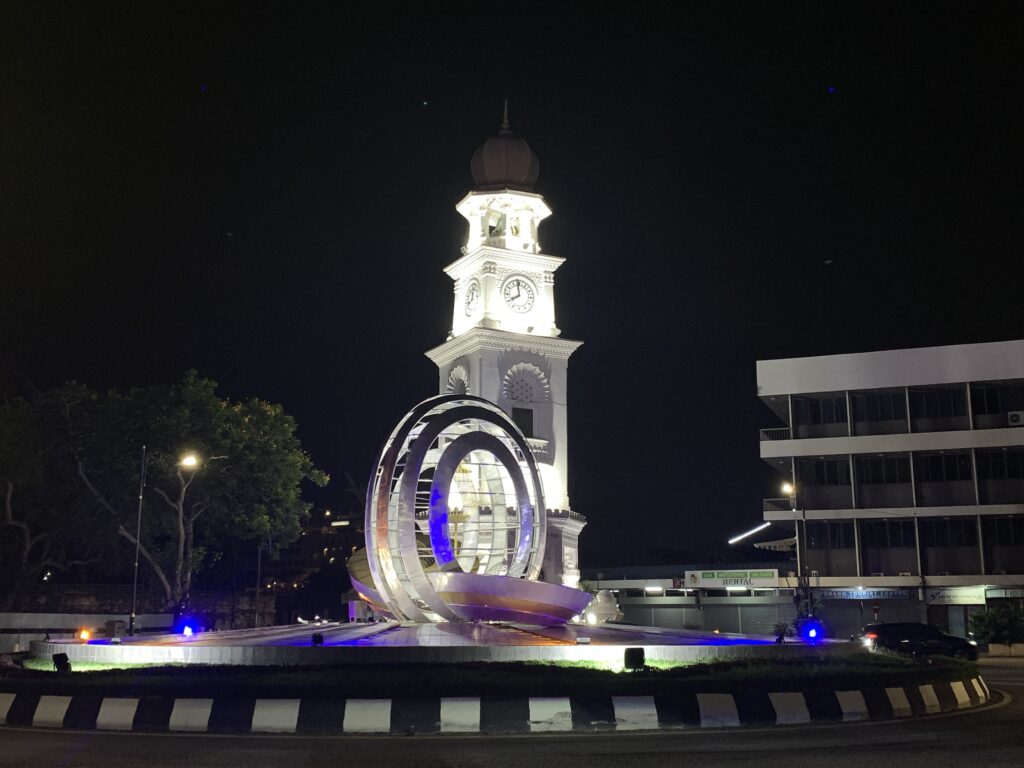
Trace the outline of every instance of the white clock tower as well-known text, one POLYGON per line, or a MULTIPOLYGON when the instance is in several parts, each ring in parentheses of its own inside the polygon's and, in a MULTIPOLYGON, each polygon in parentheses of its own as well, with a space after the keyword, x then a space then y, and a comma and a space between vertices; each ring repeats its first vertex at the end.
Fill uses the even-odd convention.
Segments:
POLYGON ((470 167, 476 187, 455 208, 470 224, 461 257, 443 270, 454 280, 454 306, 452 326, 447 342, 425 353, 439 368, 440 393, 468 393, 492 401, 508 413, 528 439, 540 465, 548 518, 548 533, 543 566, 544 580, 575 587, 579 581, 578 536, 587 521, 569 508, 567 476, 567 360, 582 343, 559 338, 554 301, 554 273, 565 259, 542 253, 538 237, 539 224, 552 213, 542 196, 532 190, 539 171, 537 159, 525 141, 511 134, 506 110, 501 130, 475 151, 470 167))

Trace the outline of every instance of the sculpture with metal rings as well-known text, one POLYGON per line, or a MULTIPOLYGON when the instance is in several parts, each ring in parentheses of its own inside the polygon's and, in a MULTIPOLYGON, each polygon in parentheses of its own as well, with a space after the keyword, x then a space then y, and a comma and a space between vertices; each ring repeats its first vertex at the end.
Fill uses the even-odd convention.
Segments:
POLYGON ((434 397, 417 405, 401 421, 387 441, 368 488, 365 522, 366 553, 374 590, 395 619, 422 622, 462 620, 509 620, 541 623, 562 622, 583 608, 590 596, 575 589, 539 582, 546 532, 546 514, 538 465, 524 436, 504 412, 486 399, 455 394, 434 397))

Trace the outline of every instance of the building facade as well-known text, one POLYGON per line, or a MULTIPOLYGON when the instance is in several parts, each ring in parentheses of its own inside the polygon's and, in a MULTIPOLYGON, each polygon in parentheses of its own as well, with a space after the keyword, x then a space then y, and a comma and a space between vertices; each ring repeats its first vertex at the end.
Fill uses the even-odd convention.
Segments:
POLYGON ((578 539, 586 520, 571 509, 568 495, 567 360, 582 343, 561 338, 555 315, 554 274, 565 259, 542 252, 539 237, 540 223, 552 213, 542 196, 533 191, 540 165, 525 141, 512 134, 506 113, 499 134, 486 141, 472 157, 471 168, 475 186, 456 207, 469 226, 461 257, 443 269, 453 281, 454 301, 451 330, 445 343, 425 353, 438 367, 440 394, 467 394, 482 397, 505 410, 524 435, 539 463, 548 513, 543 579, 571 587, 579 582, 578 539))
POLYGON ((763 361, 757 363, 758 397, 779 418, 779 425, 760 430, 760 455, 791 489, 763 501, 764 520, 792 531, 796 573, 780 578, 780 587, 798 587, 797 574, 803 574, 826 619, 841 631, 871 620, 924 620, 956 634, 966 634, 970 613, 994 599, 1021 597, 1024 591, 1024 340, 763 361))

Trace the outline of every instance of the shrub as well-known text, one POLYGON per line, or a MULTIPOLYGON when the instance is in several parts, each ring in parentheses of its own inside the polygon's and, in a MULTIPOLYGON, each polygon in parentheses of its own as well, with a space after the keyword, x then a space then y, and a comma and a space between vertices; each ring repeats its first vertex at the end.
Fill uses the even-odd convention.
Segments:
POLYGON ((972 628, 978 641, 984 643, 1012 644, 1024 641, 1024 614, 1018 606, 1007 604, 996 604, 970 617, 972 628))

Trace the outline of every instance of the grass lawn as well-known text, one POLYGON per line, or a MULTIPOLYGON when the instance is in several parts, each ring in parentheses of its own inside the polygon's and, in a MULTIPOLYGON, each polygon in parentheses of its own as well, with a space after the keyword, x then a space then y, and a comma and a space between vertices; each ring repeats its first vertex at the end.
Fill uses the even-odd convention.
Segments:
POLYGON ((156 666, 138 665, 113 669, 108 665, 75 663, 72 675, 57 675, 47 660, 35 660, 15 674, 0 675, 0 691, 66 695, 77 693, 114 696, 155 695, 204 698, 218 696, 297 698, 430 698, 440 696, 566 696, 648 695, 705 692, 885 687, 964 678, 977 675, 976 663, 937 657, 929 663, 867 653, 846 657, 775 660, 743 660, 652 668, 633 673, 615 672, 586 665, 567 663, 481 663, 436 665, 418 664, 320 667, 156 666))

